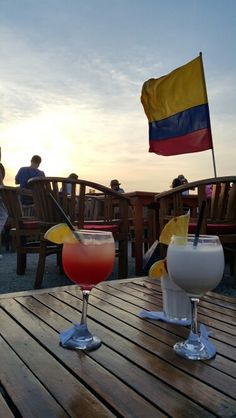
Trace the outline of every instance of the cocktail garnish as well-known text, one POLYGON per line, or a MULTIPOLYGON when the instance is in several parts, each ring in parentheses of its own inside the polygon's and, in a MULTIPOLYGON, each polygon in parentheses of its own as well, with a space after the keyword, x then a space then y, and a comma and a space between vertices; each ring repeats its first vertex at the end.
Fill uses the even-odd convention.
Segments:
POLYGON ((48 229, 44 235, 44 238, 52 242, 57 244, 72 243, 78 242, 77 236, 75 235, 74 231, 71 230, 68 225, 64 223, 60 223, 60 224, 55 225, 48 229))
POLYGON ((167 273, 166 267, 166 263, 165 260, 158 260, 153 264, 149 270, 149 277, 152 278, 160 278, 166 275, 167 273))
POLYGON ((160 235, 159 242, 163 244, 169 245, 171 240, 172 235, 176 235, 182 237, 187 238, 190 217, 189 213, 187 214, 178 216, 171 219, 164 227, 160 235))
MULTIPOLYGON (((189 213, 187 214, 178 216, 171 219, 164 227, 160 235, 159 242, 163 244, 169 245, 172 235, 176 235, 180 237, 183 237, 183 241, 178 240, 179 244, 185 245, 188 234, 189 221, 190 217, 189 213)), ((165 258, 164 260, 160 260, 154 263, 149 270, 149 278, 159 278, 167 276, 167 266, 165 258)))

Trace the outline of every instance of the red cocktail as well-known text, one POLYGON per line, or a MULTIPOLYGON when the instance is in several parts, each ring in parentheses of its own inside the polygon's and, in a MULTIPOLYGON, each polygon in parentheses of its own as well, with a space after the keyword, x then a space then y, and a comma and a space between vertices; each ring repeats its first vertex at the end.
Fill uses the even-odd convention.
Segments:
POLYGON ((66 274, 72 281, 80 285, 83 296, 83 304, 81 322, 79 326, 77 325, 74 333, 65 346, 76 349, 87 350, 92 350, 101 346, 101 341, 98 337, 94 336, 88 331, 87 324, 87 308, 89 293, 93 286, 106 279, 113 270, 115 254, 115 246, 113 236, 111 232, 81 230, 73 232, 78 239, 73 242, 63 243, 62 257, 63 267, 66 274))
POLYGON ((82 235, 86 238, 83 245, 79 242, 74 244, 72 243, 64 244, 63 249, 63 265, 66 275, 74 282, 80 285, 82 290, 91 290, 91 288, 108 277, 113 270, 115 250, 114 249, 114 243, 113 238, 105 241, 105 242, 100 238, 105 236, 97 233, 87 233, 82 235))

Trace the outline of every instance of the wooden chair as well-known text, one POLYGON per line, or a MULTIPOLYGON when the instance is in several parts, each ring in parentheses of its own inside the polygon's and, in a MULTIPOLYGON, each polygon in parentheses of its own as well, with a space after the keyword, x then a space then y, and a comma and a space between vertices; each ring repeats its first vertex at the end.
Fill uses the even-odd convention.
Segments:
MULTIPOLYGON (((111 231, 117 244, 118 268, 118 278, 125 278, 128 274, 128 211, 129 199, 107 187, 100 184, 81 179, 71 179, 59 177, 47 177, 43 178, 36 178, 28 180, 29 186, 32 190, 37 214, 39 220, 42 234, 53 225, 64 221, 63 217, 49 195, 50 192, 60 205, 73 224, 79 228, 103 230, 111 231), (88 208, 85 203, 94 198, 99 198, 101 205, 100 210, 95 213, 99 213, 98 220, 90 213, 88 217, 88 208), (99 196, 92 196, 87 194, 89 189, 94 189, 99 196), (67 189, 68 182, 72 185, 71 192, 68 196, 67 189)), ((38 281, 38 286, 42 285, 38 281)))
POLYGON ((16 271, 18 275, 24 275, 27 265, 27 254, 31 253, 35 253, 39 254, 39 259, 36 274, 36 282, 41 280, 44 272, 45 256, 59 251, 59 247, 54 245, 51 243, 47 243, 46 249, 45 253, 41 251, 40 240, 40 225, 35 217, 25 217, 22 212, 21 197, 27 192, 18 187, 0 186, 0 196, 2 199, 8 212, 8 222, 11 226, 11 234, 14 240, 14 245, 17 255, 17 264, 16 271))
MULTIPOLYGON (((201 229, 201 234, 218 235, 225 250, 227 251, 231 249, 233 259, 231 265, 232 266, 236 265, 235 261, 236 251, 232 251, 236 246, 236 176, 211 178, 197 181, 186 184, 156 195, 151 207, 156 209, 158 222, 157 223, 158 227, 156 232, 158 237, 165 224, 171 217, 180 215, 190 209, 190 218, 189 233, 194 233, 196 228, 196 216, 203 200, 207 200, 207 205, 201 229), (206 188, 207 185, 212 185, 212 195, 208 199, 206 188), (185 190, 196 190, 196 195, 182 195, 185 190)), ((232 267, 232 273, 236 283, 236 272, 235 267, 232 267)))

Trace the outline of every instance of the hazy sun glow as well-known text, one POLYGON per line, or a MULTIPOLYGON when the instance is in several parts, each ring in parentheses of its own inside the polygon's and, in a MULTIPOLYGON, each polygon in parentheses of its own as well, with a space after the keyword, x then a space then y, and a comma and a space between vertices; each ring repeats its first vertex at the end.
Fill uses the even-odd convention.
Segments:
POLYGON ((108 185, 111 178, 118 178, 126 191, 143 190, 158 192, 169 188, 172 179, 182 172, 189 181, 214 176, 211 151, 170 157, 163 157, 148 153, 148 122, 140 101, 141 88, 144 82, 153 77, 160 77, 193 59, 202 51, 209 102, 217 171, 218 175, 231 175, 235 173, 235 137, 236 87, 235 54, 236 27, 235 22, 236 2, 228 0, 227 7, 219 1, 214 9, 211 3, 200 0, 194 3, 194 14, 191 2, 173 2, 172 7, 159 0, 149 0, 148 5, 144 0, 137 1, 135 10, 131 1, 109 2, 101 0, 98 8, 95 1, 70 0, 70 5, 62 1, 57 1, 57 12, 55 17, 54 2, 38 2, 33 5, 26 0, 21 0, 20 5, 16 2, 2 2, 0 18, 1 79, 0 142, 2 161, 6 170, 5 184, 14 184, 14 177, 20 167, 29 165, 32 155, 39 154, 42 158, 41 168, 46 175, 63 176, 76 172, 80 177, 108 185), (227 30, 219 32, 222 22, 227 30))

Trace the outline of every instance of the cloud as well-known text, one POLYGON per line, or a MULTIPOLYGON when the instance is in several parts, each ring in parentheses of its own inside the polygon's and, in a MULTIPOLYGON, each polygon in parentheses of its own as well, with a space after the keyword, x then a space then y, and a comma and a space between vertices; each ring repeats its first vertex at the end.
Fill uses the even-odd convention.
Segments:
MULTIPOLYGON (((6 1, 0 17, 1 82, 0 139, 3 160, 7 169, 7 180, 11 182, 18 167, 27 164, 34 152, 43 156, 43 168, 47 174, 66 175, 75 170, 80 176, 108 184, 111 177, 119 177, 125 190, 142 190, 160 191, 169 187, 172 180, 180 170, 190 180, 213 176, 211 151, 180 156, 163 157, 148 153, 148 123, 140 102, 141 86, 146 79, 163 75, 192 58, 195 50, 199 48, 199 34, 195 35, 193 30, 187 37, 184 29, 171 20, 168 8, 163 7, 159 24, 155 13, 149 13, 147 20, 143 14, 147 4, 139 4, 135 10, 128 1, 124 9, 112 3, 107 10, 104 2, 98 11, 91 2, 73 1, 68 4, 56 1, 32 3, 22 0, 21 4, 6 1), (174 28, 167 37, 162 33, 166 23, 174 28), (129 25, 122 24, 129 21, 129 25)), ((236 108, 235 97, 236 80, 233 71, 234 66, 217 66, 219 58, 212 55, 211 44, 208 40, 207 84, 217 167, 222 175, 234 172, 235 151, 234 146, 236 132, 234 117, 236 108)), ((201 36, 203 40, 207 39, 208 30, 213 39, 214 27, 206 23, 201 36)), ((191 16, 187 29, 191 30, 191 22, 199 18, 191 16)), ((182 11, 179 5, 176 12, 181 16, 182 11)), ((197 8, 199 14, 203 6, 197 8)), ((153 2, 154 11, 157 5, 153 2)))

